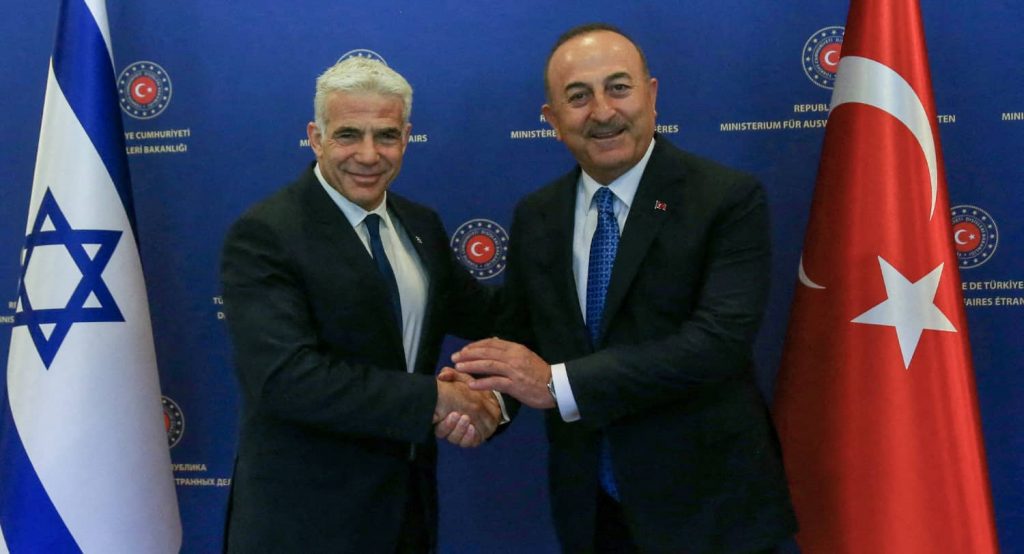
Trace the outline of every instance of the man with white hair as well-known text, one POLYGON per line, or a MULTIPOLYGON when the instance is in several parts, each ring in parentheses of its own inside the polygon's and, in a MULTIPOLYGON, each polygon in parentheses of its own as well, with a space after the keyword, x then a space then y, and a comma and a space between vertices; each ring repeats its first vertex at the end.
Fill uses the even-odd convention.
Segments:
POLYGON ((434 432, 461 446, 476 446, 494 431, 503 414, 497 395, 469 390, 462 376, 434 377, 441 342, 446 333, 477 339, 490 331, 490 294, 455 261, 440 219, 432 210, 387 191, 399 171, 409 139, 412 89, 403 77, 380 62, 351 57, 336 64, 316 79, 315 118, 306 128, 316 160, 297 180, 248 210, 230 229, 224 247, 221 271, 225 307, 241 391, 241 427, 224 545, 228 552, 432 552, 436 549, 437 506, 434 432))

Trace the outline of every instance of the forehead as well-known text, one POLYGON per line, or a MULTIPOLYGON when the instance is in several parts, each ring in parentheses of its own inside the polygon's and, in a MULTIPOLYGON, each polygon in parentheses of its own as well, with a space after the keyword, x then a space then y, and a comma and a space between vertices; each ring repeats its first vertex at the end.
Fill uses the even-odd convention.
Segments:
POLYGON ((552 56, 548 70, 548 77, 556 91, 568 83, 578 81, 601 80, 612 73, 626 73, 636 78, 640 78, 643 72, 641 58, 635 46, 627 39, 619 34, 607 31, 599 31, 575 37, 559 47, 552 56))
POLYGON ((325 115, 329 127, 336 127, 341 126, 382 128, 403 126, 403 100, 399 96, 374 93, 344 92, 332 92, 327 97, 325 115))

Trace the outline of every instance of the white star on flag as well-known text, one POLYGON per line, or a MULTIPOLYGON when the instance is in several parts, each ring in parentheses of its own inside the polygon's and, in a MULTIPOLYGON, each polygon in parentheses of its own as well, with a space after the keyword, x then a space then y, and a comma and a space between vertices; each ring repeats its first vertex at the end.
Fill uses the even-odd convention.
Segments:
POLYGON ((895 328, 902 355, 905 368, 908 369, 917 347, 920 337, 924 330, 931 330, 953 332, 958 331, 941 310, 934 304, 934 300, 943 269, 944 264, 940 264, 928 274, 913 284, 902 274, 879 255, 878 259, 888 299, 858 316, 850 322, 855 323, 890 326, 895 328))

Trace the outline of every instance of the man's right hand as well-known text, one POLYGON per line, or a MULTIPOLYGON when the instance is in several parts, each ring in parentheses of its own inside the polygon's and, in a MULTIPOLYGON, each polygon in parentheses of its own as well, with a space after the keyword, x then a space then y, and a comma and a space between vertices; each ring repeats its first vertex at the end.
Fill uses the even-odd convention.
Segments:
POLYGON ((437 378, 438 398, 434 413, 435 435, 461 447, 476 447, 493 434, 501 418, 501 409, 492 391, 473 391, 466 384, 474 380, 472 376, 459 373, 450 368, 444 368, 437 378))

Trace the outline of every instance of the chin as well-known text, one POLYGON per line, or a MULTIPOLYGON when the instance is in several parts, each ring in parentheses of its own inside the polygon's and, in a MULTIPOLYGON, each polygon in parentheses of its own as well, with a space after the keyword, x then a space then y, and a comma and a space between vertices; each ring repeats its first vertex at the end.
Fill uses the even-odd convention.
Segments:
POLYGON ((630 157, 625 155, 617 156, 613 158, 607 156, 595 159, 593 166, 603 171, 613 171, 630 166, 630 157))

